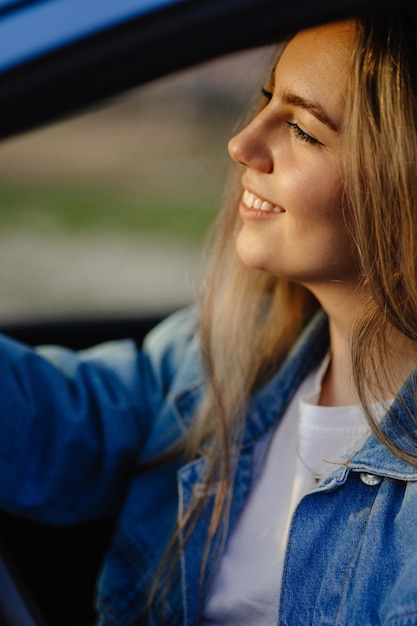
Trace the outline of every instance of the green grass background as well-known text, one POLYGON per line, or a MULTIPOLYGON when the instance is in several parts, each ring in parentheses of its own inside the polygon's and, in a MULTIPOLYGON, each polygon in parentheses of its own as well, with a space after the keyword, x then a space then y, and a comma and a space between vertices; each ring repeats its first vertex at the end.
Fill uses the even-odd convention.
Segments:
POLYGON ((166 239, 183 241, 190 244, 196 245, 200 242, 213 220, 220 202, 220 192, 206 193, 196 190, 177 190, 175 194, 156 189, 137 189, 124 185, 99 185, 67 182, 63 183, 8 182, 3 180, 0 184, 0 229, 21 229, 36 232, 114 232, 157 236, 166 239))

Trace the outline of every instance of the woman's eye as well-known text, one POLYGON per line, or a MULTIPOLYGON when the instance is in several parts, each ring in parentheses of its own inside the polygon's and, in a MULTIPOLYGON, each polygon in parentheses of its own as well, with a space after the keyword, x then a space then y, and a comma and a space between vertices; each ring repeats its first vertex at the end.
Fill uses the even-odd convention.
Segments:
POLYGON ((295 136, 298 139, 304 142, 314 145, 324 145, 319 141, 308 134, 299 127, 297 123, 287 121, 286 123, 290 130, 295 136))
POLYGON ((273 93, 265 88, 262 88, 261 91, 262 94, 268 102, 271 101, 272 97, 273 97, 273 93))

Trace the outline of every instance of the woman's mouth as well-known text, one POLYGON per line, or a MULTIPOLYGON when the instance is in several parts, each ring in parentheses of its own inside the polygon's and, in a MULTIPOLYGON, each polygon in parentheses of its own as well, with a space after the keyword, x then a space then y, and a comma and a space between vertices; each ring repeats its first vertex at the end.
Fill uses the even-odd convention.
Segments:
POLYGON ((267 201, 263 200, 254 194, 248 191, 249 190, 244 190, 242 197, 242 201, 248 209, 253 209, 262 211, 266 213, 280 213, 284 212, 283 210, 274 205, 267 201))

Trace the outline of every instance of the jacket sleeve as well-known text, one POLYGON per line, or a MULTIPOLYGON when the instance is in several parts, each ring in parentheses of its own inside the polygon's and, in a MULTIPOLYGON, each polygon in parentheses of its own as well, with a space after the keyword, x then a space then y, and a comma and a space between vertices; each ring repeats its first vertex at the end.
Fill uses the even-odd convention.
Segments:
POLYGON ((80 353, 53 346, 34 350, 0 335, 0 506, 10 511, 52 523, 68 523, 114 514, 120 506, 131 474, 139 462, 141 450, 152 427, 152 421, 161 404, 187 345, 188 313, 176 317, 154 332, 142 352, 130 340, 111 342, 80 353))

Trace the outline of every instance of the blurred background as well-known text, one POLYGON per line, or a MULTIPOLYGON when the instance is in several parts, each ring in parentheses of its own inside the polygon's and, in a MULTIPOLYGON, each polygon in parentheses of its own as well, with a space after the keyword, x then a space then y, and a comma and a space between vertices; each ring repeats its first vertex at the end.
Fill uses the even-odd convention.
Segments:
POLYGON ((0 143, 0 321, 13 323, 21 320, 152 313, 175 308, 191 301, 203 237, 220 205, 229 162, 227 142, 242 122, 254 93, 259 90, 272 57, 272 50, 261 49, 230 56, 140 88, 74 118, 0 143))

